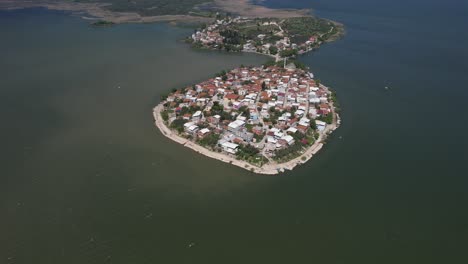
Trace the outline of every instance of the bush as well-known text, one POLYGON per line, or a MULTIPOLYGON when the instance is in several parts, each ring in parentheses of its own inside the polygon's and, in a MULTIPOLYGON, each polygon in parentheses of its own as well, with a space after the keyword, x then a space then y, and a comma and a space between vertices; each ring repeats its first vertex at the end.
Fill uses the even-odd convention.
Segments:
POLYGON ((299 53, 298 52, 296 49, 293 49, 289 50, 284 50, 280 52, 280 56, 283 57, 288 57, 295 56, 299 53))
POLYGON ((162 111, 160 112, 162 113, 160 113, 163 120, 167 122, 169 118, 168 111, 166 110, 162 111))
POLYGON ((270 46, 269 50, 270 54, 275 55, 279 52, 278 51, 277 47, 273 46, 270 46))
POLYGON ((213 134, 215 133, 208 135, 204 138, 198 141, 199 144, 203 146, 208 147, 206 146, 213 148, 217 145, 218 139, 219 141, 220 135, 218 134, 213 134))
POLYGON ((177 119, 173 121, 170 126, 173 129, 175 129, 180 133, 184 131, 184 124, 188 122, 187 121, 183 119, 177 119))
POLYGON ((330 113, 325 116, 322 116, 318 119, 320 120, 327 123, 328 124, 332 124, 333 120, 333 115, 334 114, 330 113))

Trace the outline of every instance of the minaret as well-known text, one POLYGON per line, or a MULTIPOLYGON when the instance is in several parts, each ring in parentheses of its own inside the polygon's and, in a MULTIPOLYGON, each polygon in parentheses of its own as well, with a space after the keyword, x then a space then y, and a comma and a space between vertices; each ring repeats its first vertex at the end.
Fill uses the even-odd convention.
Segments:
POLYGON ((284 68, 286 68, 287 57, 285 57, 284 60, 284 68))

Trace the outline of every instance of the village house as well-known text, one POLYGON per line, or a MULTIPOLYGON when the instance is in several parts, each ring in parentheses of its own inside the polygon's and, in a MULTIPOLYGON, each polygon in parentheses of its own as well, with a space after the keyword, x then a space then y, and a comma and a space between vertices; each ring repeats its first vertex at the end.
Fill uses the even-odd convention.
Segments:
POLYGON ((230 154, 236 154, 238 150, 239 145, 234 143, 229 142, 225 142, 221 144, 222 150, 230 154))
POLYGON ((220 147, 224 153, 235 155, 242 146, 253 146, 270 157, 274 157, 276 150, 288 148, 296 144, 297 133, 307 134, 311 127, 311 122, 315 122, 318 132, 324 132, 327 125, 324 121, 314 120, 319 116, 324 116, 332 112, 332 108, 328 100, 328 90, 322 86, 318 88, 310 75, 300 69, 289 71, 274 65, 266 68, 258 67, 244 67, 226 73, 228 80, 218 77, 210 79, 202 83, 176 91, 168 96, 166 106, 170 116, 170 123, 177 119, 185 120, 183 131, 194 138, 203 139, 214 134, 219 135, 220 139, 214 144, 220 147))

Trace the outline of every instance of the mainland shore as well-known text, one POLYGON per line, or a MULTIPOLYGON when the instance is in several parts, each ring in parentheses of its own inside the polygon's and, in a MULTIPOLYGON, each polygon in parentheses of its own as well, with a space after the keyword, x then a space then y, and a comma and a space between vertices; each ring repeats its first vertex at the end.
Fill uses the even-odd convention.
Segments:
MULTIPOLYGON (((199 16, 188 14, 170 15, 144 16, 135 12, 119 12, 108 10, 110 4, 91 2, 77 2, 62 0, 0 0, 0 10, 10 10, 26 8, 33 8, 42 7, 52 10, 67 11, 80 16, 84 19, 91 20, 103 20, 117 24, 126 23, 151 23, 155 22, 194 23, 209 23, 214 21, 214 18, 199 16)), ((307 9, 297 10, 273 9, 253 4, 251 0, 215 0, 211 3, 214 10, 221 10, 225 12, 235 13, 240 16, 257 17, 272 17, 283 18, 308 16, 311 11, 307 9)))

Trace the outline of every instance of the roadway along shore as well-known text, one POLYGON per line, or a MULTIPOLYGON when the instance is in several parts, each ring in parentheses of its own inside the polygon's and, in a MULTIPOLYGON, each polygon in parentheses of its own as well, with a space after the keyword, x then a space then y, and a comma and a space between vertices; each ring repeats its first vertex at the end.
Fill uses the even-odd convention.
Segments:
POLYGON ((323 146, 322 142, 326 137, 330 133, 336 129, 339 118, 334 118, 334 122, 324 130, 314 144, 305 150, 304 153, 296 158, 284 163, 267 163, 260 168, 245 161, 239 160, 232 156, 225 154, 211 151, 193 142, 178 135, 172 130, 166 126, 161 116, 161 111, 165 110, 162 102, 153 109, 153 115, 155 122, 155 124, 159 129, 163 135, 174 141, 199 153, 214 159, 234 165, 258 174, 271 175, 278 174, 285 170, 292 170, 297 166, 305 163, 313 157, 323 146))

